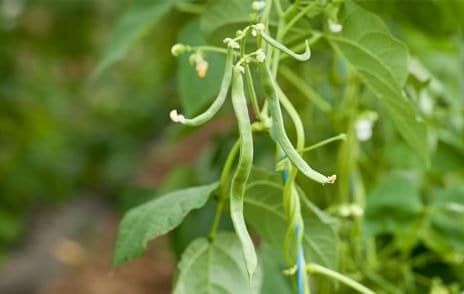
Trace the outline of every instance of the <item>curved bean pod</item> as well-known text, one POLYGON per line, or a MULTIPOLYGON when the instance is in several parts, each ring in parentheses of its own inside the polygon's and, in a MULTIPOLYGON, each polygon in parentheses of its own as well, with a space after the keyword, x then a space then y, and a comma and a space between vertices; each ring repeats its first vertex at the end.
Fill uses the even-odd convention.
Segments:
POLYGON ((311 56, 311 52, 308 41, 306 39, 305 43, 306 45, 305 52, 300 54, 294 52, 281 43, 274 39, 269 35, 263 31, 260 33, 262 37, 267 43, 294 58, 300 61, 305 61, 309 60, 311 56))
POLYGON ((277 87, 270 71, 267 65, 263 64, 260 66, 263 86, 273 123, 273 129, 275 134, 275 138, 292 163, 294 164, 297 169, 301 171, 304 175, 313 180, 322 184, 330 183, 334 183, 336 178, 335 175, 328 177, 312 169, 308 164, 295 149, 291 143, 286 133, 284 126, 277 90, 277 87))
POLYGON ((180 123, 191 126, 198 126, 205 123, 211 119, 219 110, 223 104, 227 96, 228 90, 230 86, 232 74, 233 58, 233 49, 228 48, 226 58, 224 73, 220 88, 220 91, 214 102, 213 102, 207 110, 193 118, 186 118, 181 114, 177 113, 177 110, 172 110, 170 113, 171 120, 175 122, 180 123))
POLYGON ((246 265, 250 278, 256 269, 257 263, 257 258, 254 246, 245 224, 243 213, 243 202, 247 181, 251 171, 253 158, 253 147, 252 130, 248 113, 247 104, 244 92, 243 79, 242 74, 238 68, 235 68, 233 73, 232 90, 232 101, 234 110, 238 124, 240 136, 240 155, 238 163, 230 185, 230 204, 231 216, 236 233, 241 243, 246 265))

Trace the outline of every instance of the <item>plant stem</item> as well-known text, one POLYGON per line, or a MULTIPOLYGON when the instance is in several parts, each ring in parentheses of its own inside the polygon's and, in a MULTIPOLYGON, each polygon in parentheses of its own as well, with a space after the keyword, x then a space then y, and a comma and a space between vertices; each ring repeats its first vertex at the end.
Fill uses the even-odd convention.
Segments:
POLYGON ((239 150, 240 146, 240 140, 237 140, 234 144, 227 158, 221 175, 219 189, 219 202, 217 207, 216 212, 211 229, 209 235, 209 240, 213 240, 215 237, 220 220, 227 196, 228 186, 228 180, 230 177, 230 172, 236 156, 239 150))
POLYGON ((374 294, 376 293, 356 281, 348 277, 337 272, 317 264, 311 263, 306 265, 306 267, 307 271, 311 274, 322 274, 337 280, 354 289, 364 294, 374 294))
POLYGON ((302 122, 301 118, 295 108, 292 104, 288 98, 278 85, 277 87, 277 91, 279 100, 285 110, 286 110, 290 117, 295 127, 297 139, 296 146, 297 151, 303 150, 305 142, 305 137, 304 126, 302 122))
POLYGON ((319 148, 328 144, 335 141, 342 140, 346 140, 347 136, 346 134, 342 133, 341 134, 331 137, 322 141, 309 146, 304 148, 301 152, 301 154, 319 148))
POLYGON ((208 238, 209 236, 209 240, 214 240, 220 221, 222 214, 223 209, 225 204, 225 201, 226 197, 221 197, 216 210, 215 215, 211 229, 208 238))
POLYGON ((185 2, 180 2, 175 5, 175 7, 176 9, 181 12, 195 14, 200 14, 204 11, 204 7, 203 5, 185 2))
POLYGON ((284 14, 284 12, 282 6, 280 2, 280 0, 274 0, 275 5, 277 14, 278 14, 279 18, 283 18, 284 14))
POLYGON ((305 96, 309 100, 317 107, 322 111, 326 113, 332 111, 332 106, 327 102, 313 89, 303 80, 291 70, 287 67, 281 66, 279 70, 283 77, 287 80, 305 96))
POLYGON ((191 47, 190 51, 197 50, 202 51, 213 52, 227 54, 227 49, 213 46, 193 46, 195 47, 191 47))
POLYGON ((303 9, 289 21, 286 25, 283 30, 283 34, 285 35, 301 18, 302 17, 312 10, 316 8, 317 8, 318 3, 317 2, 313 2, 313 3, 307 6, 303 9))
POLYGON ((245 76, 248 93, 250 98, 253 109, 258 120, 263 121, 262 115, 261 112, 257 98, 253 83, 253 81, 250 68, 248 64, 246 64, 245 67, 245 76))

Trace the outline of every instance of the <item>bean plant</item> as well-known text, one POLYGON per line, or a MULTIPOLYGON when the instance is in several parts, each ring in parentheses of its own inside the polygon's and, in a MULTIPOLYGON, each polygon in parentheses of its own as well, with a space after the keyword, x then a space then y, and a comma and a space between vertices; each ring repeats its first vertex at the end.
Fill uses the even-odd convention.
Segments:
POLYGON ((435 154, 439 154, 439 144, 446 144, 462 152, 462 122, 456 122, 444 133, 448 119, 461 116, 462 102, 452 102, 453 92, 444 93, 443 86, 417 58, 409 55, 407 46, 391 33, 380 17, 365 8, 365 4, 347 0, 179 1, 165 1, 140 4, 126 14, 117 30, 127 33, 114 35, 109 52, 99 67, 99 71, 121 57, 127 49, 126 43, 144 32, 143 24, 154 21, 172 8, 186 15, 192 15, 187 31, 207 40, 172 44, 172 55, 179 58, 180 67, 191 66, 197 74, 186 79, 214 81, 214 100, 205 106, 208 98, 189 95, 203 89, 191 89, 182 104, 190 116, 175 108, 168 114, 172 121, 187 128, 198 128, 205 124, 214 124, 216 116, 233 109, 237 127, 234 144, 220 146, 229 149, 216 182, 171 192, 130 210, 121 222, 113 264, 118 266, 141 255, 149 241, 178 227, 190 212, 203 207, 210 202, 215 203, 215 215, 210 221, 209 234, 195 240, 185 249, 180 259, 173 287, 174 293, 326 293, 357 291, 361 293, 423 293, 428 290, 437 293, 458 293, 461 288, 464 253, 462 164, 447 178, 436 175, 435 154), (224 218, 232 220, 232 231, 220 225, 224 218), (443 273, 428 269, 435 260, 443 273), (399 159, 389 159, 394 150, 401 153, 399 159), (437 115, 441 111, 449 112, 444 116, 437 115), (383 154, 378 159, 372 154, 383 154), (402 164, 415 159, 413 164, 402 164), (423 104, 433 104, 431 109, 423 104))

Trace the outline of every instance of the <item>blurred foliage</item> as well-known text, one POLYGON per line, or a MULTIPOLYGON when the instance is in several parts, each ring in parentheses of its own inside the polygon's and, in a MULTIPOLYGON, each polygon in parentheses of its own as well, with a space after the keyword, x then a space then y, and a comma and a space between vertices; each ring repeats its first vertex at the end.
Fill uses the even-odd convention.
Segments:
POLYGON ((114 17, 127 9, 123 4, 110 1, 74 1, 50 0, 44 1, 0 0, 0 241, 0 251, 23 232, 24 219, 35 207, 90 191, 119 197, 119 190, 127 184, 144 157, 144 152, 153 138, 160 135, 159 129, 166 124, 168 110, 174 102, 173 76, 175 64, 169 53, 170 46, 175 40, 175 35, 179 22, 175 16, 165 17, 166 27, 151 32, 142 41, 144 45, 129 51, 130 56, 114 70, 91 82, 89 78, 95 68, 101 54, 101 49, 110 34, 114 17))

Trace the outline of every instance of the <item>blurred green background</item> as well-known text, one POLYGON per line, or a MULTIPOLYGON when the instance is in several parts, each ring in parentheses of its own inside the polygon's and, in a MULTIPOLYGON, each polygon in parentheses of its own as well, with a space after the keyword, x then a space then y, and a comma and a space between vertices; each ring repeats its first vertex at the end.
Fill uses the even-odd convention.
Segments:
POLYGON ((174 74, 176 61, 170 57, 169 49, 176 37, 174 33, 179 23, 171 18, 166 18, 165 27, 153 30, 140 46, 135 47, 123 62, 110 71, 106 72, 95 81, 88 82, 111 32, 115 18, 121 14, 127 6, 117 1, 64 1, 57 0, 41 1, 1 0, 0 10, 0 253, 24 232, 24 219, 30 210, 54 201, 62 201, 90 190, 109 197, 117 197, 122 187, 126 186, 139 164, 146 156, 147 144, 161 134, 162 128, 166 125, 168 109, 176 103, 174 74))

